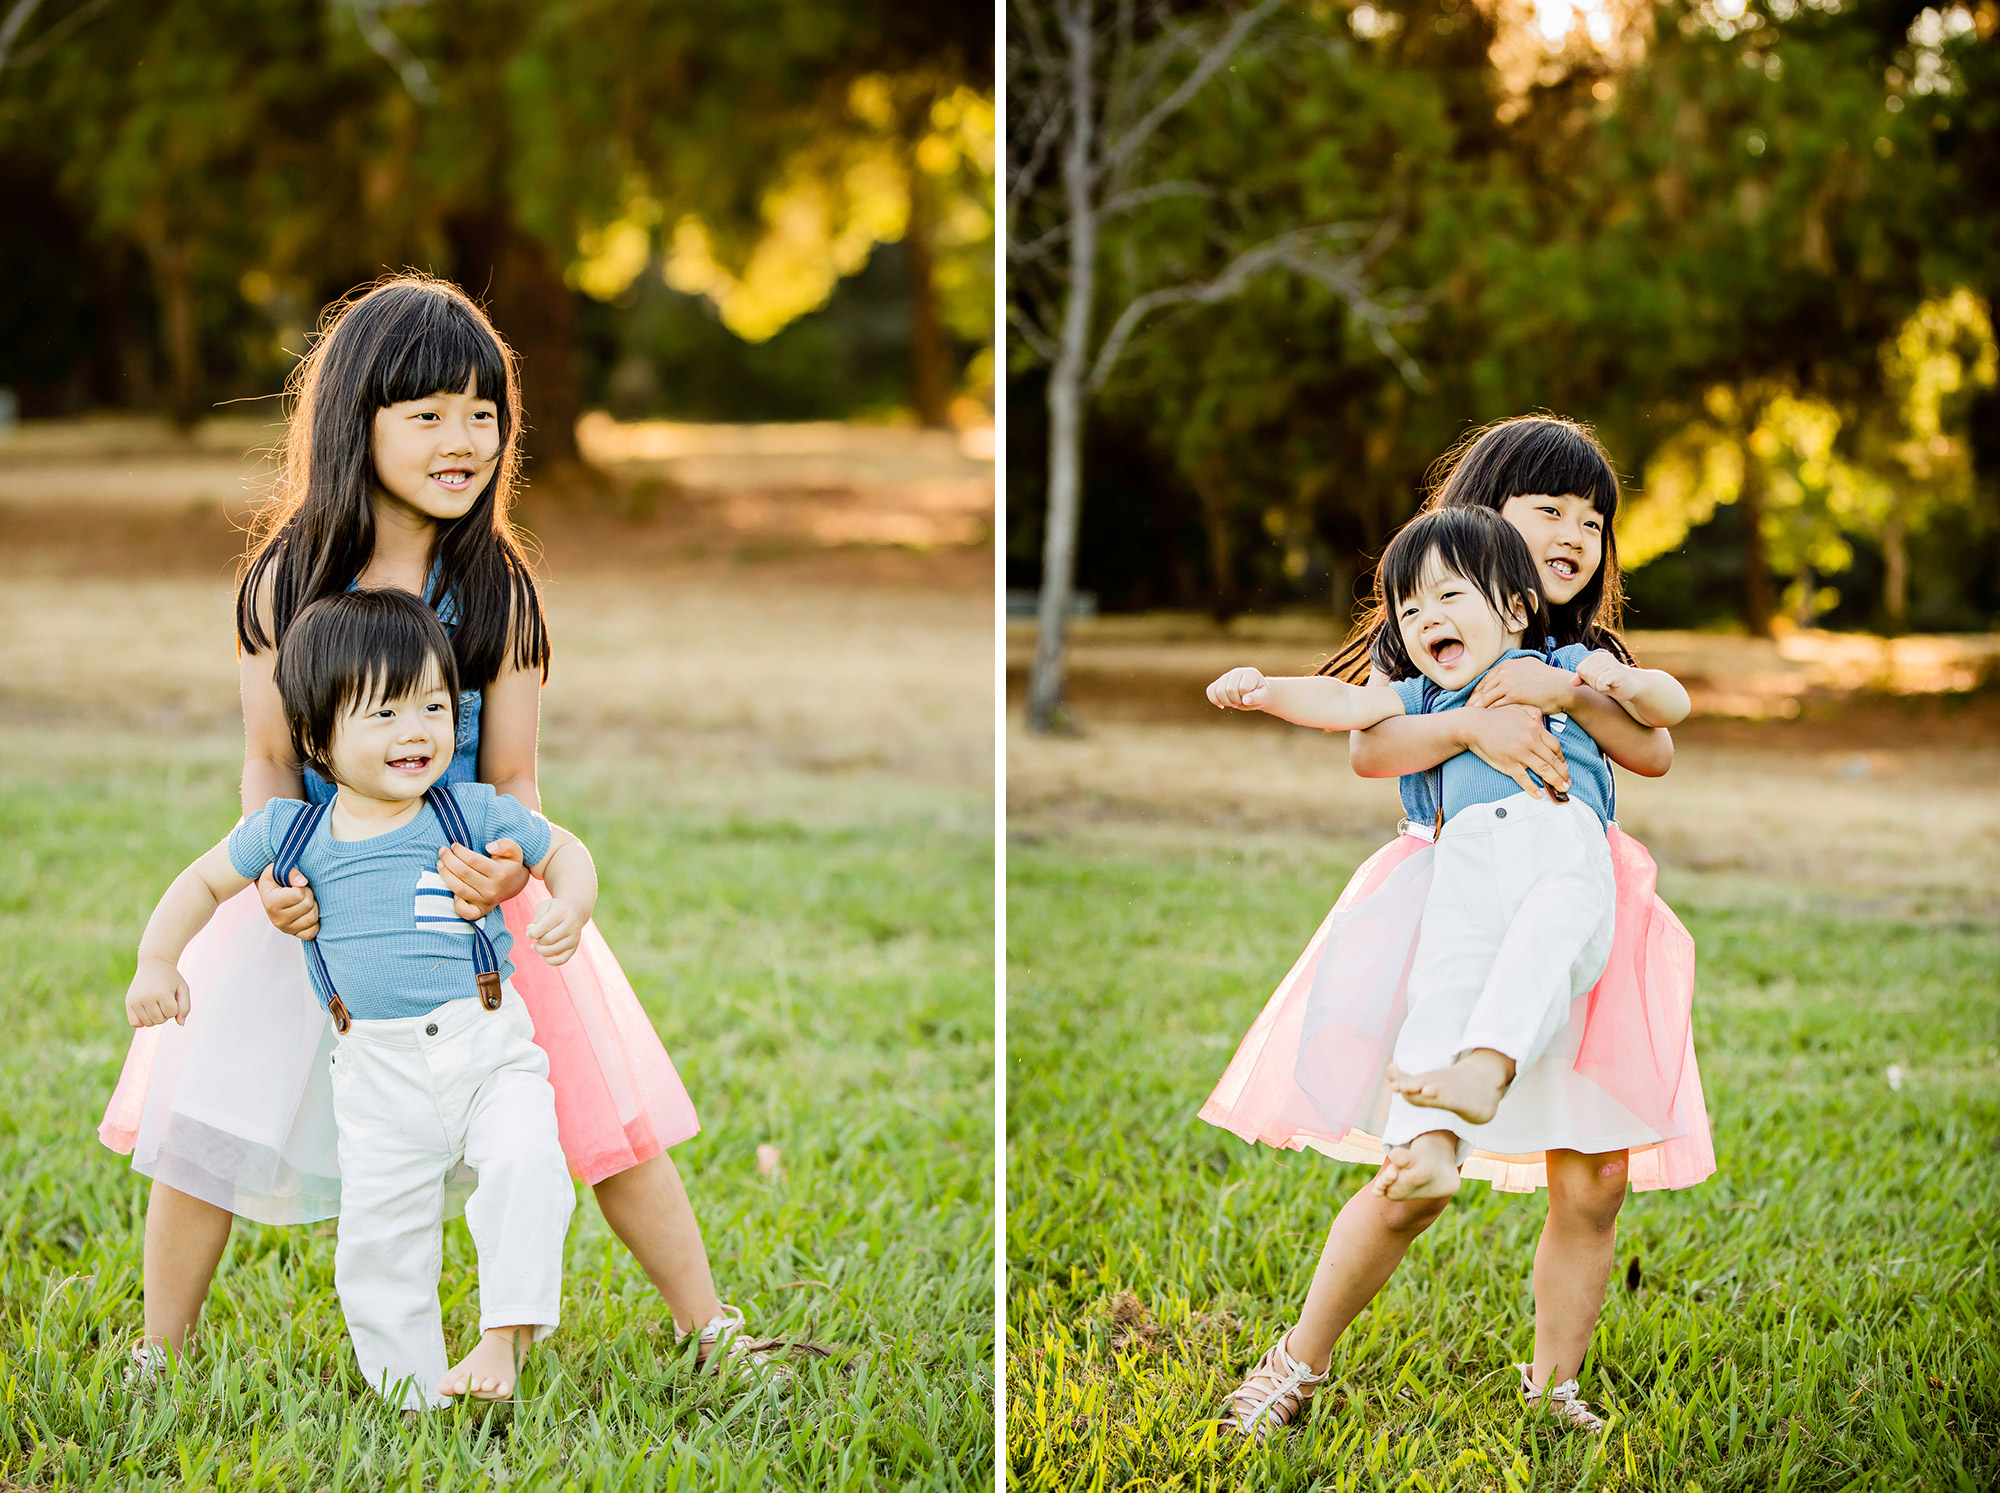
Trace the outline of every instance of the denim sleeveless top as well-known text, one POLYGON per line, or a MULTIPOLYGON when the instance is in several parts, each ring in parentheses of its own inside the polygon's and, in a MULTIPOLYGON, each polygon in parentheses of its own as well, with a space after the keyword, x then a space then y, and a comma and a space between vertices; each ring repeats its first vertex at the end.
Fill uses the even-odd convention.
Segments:
MULTIPOLYGON (((452 760, 438 781, 445 786, 477 781, 477 763, 483 695, 481 691, 463 691, 459 697, 457 726, 452 760)), ((314 804, 330 803, 336 795, 334 785, 307 766, 302 771, 304 789, 307 801, 314 804)), ((448 634, 454 630, 459 617, 454 597, 447 593, 434 604, 448 634)), ((439 573, 434 565, 424 599, 429 602, 439 573)), ((347 590, 355 590, 359 587, 351 581, 347 590)))

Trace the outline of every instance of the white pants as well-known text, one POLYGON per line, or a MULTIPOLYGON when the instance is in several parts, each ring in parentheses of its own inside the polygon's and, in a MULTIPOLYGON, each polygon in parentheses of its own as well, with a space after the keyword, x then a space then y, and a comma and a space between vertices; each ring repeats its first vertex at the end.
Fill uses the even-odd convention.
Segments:
POLYGON ((342 1186, 335 1264, 336 1285, 360 1369, 369 1385, 407 1410, 450 1403, 436 1392, 448 1367, 438 1295, 447 1179, 462 1162, 479 1176, 464 1213, 478 1251, 481 1330, 532 1324, 538 1341, 559 1323, 563 1247, 575 1192, 559 1142, 546 1054, 534 1043, 532 1021, 510 983, 499 1011, 486 1011, 472 995, 420 1017, 353 1022, 332 1055, 331 1072, 342 1186))
MULTIPOLYGON (((1450 819, 1437 840, 1432 883, 1408 980, 1408 1010, 1392 1058, 1406 1074, 1442 1068, 1472 1049, 1492 1049, 1516 1061, 1518 1081, 1544 1054, 1569 1021, 1572 1002, 1592 989, 1606 966, 1614 937, 1616 889, 1606 833, 1593 812, 1579 801, 1560 804, 1521 793, 1496 803, 1469 806, 1450 819)), ((1458 1137, 1461 1164, 1479 1130, 1448 1110, 1419 1107, 1392 1095, 1383 1141, 1398 1146, 1425 1132, 1445 1130, 1458 1137)))

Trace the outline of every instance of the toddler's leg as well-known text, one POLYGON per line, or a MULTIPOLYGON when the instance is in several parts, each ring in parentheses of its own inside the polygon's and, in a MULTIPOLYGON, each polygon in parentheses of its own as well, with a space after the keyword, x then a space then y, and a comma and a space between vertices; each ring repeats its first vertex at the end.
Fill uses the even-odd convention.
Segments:
POLYGON ((1626 1193, 1628 1152, 1587 1154, 1566 1150, 1547 1152, 1549 1215, 1534 1259, 1535 1343, 1531 1380, 1536 1389, 1557 1385, 1578 1375, 1602 1306, 1615 1251, 1616 1219, 1626 1193))
POLYGON ((502 1399, 512 1394, 521 1359, 529 1345, 552 1332, 559 1321, 564 1241, 576 1194, 558 1139, 553 1094, 541 1067, 525 1066, 503 1070, 482 1086, 468 1121, 465 1160, 478 1174, 478 1186, 466 1206, 466 1220, 478 1250, 482 1338, 470 1354, 437 1382, 444 1395, 469 1394, 482 1399, 502 1399))
POLYGON ((429 1104, 427 1094, 411 1090, 402 1068, 417 1055, 409 1049, 375 1053, 349 1042, 335 1056, 335 1094, 343 1193, 335 1260, 336 1285, 362 1376, 371 1387, 410 1410, 443 1404, 433 1391, 447 1364, 437 1290, 442 1258, 443 1187, 450 1160, 441 1148, 442 1136, 419 1134, 429 1104))

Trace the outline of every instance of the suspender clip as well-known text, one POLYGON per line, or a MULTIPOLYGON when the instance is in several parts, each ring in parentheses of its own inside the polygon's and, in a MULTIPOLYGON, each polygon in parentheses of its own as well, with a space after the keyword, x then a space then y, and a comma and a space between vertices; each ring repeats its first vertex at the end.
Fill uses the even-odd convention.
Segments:
POLYGON ((344 1035, 349 1031, 351 1024, 350 1014, 337 993, 331 995, 327 1008, 332 1018, 337 1033, 344 1035))
POLYGON ((477 976, 477 983, 482 1007, 489 1011, 498 1011, 502 1004, 502 992, 500 975, 494 971, 480 971, 477 976))

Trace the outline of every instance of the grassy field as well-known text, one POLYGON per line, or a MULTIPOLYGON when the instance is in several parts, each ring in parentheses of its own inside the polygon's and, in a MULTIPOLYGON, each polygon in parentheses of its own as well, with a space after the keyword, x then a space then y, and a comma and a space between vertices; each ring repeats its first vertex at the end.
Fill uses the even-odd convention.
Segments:
POLYGON ((1701 955, 1695 1021, 1721 1170, 1699 1188, 1627 1199, 1611 1295, 1583 1377, 1586 1396, 1612 1414, 1604 1437, 1568 1437, 1522 1416, 1510 1367, 1531 1349, 1531 1261, 1546 1202, 1469 1185, 1347 1337, 1306 1422, 1257 1451, 1217 1443, 1213 1419, 1221 1398, 1296 1312, 1331 1217, 1369 1172, 1316 1155, 1252 1148, 1194 1118, 1243 1032, 1352 870, 1394 823, 1393 786, 1353 779, 1339 743, 1258 720, 1219 719, 1194 707, 1214 651, 1269 668, 1253 640, 1221 650, 1205 635, 1184 656, 1173 640, 1144 639, 1076 690, 1081 739, 1046 741, 1010 729, 1008 1459, 1018 1488, 1493 1489, 1986 1489, 2000 1484, 2000 1299, 1992 1243, 2000 1218, 2000 896, 1989 832, 2000 810, 1992 701, 1813 700, 1795 721, 1691 724, 1669 779, 1621 785, 1621 816, 1660 853, 1663 892, 1689 923, 1701 955))
MULTIPOLYGON (((591 843, 605 884, 597 916, 687 1081, 705 1129, 674 1153, 702 1221, 724 1298, 744 1306, 755 1329, 835 1346, 785 1397, 715 1385, 675 1351, 668 1313, 585 1197, 569 1235, 563 1329, 531 1360, 518 1406, 410 1417, 385 1409, 358 1384, 332 1284, 333 1229, 238 1227, 211 1297, 198 1352, 172 1380, 136 1395, 120 1387, 124 1351, 137 1332, 144 1183, 93 1136, 128 1040, 121 1003, 139 925, 170 875, 234 821, 238 765, 225 558, 239 541, 202 510, 144 542, 143 514, 89 545, 44 509, 12 528, 47 537, 0 595, 0 1024, 0 1488, 982 1488, 993 1469, 991 603, 967 557, 784 553, 677 565, 648 532, 589 546, 552 529, 550 607, 558 664, 544 703, 542 787, 548 811, 591 843), (934 677, 921 702, 896 708, 909 680, 883 667, 894 654, 934 677), (775 1174, 759 1169, 761 1145, 779 1148, 775 1174)), ((454 1344, 475 1333, 473 1253, 461 1222, 447 1231, 446 1328, 454 1344)))

